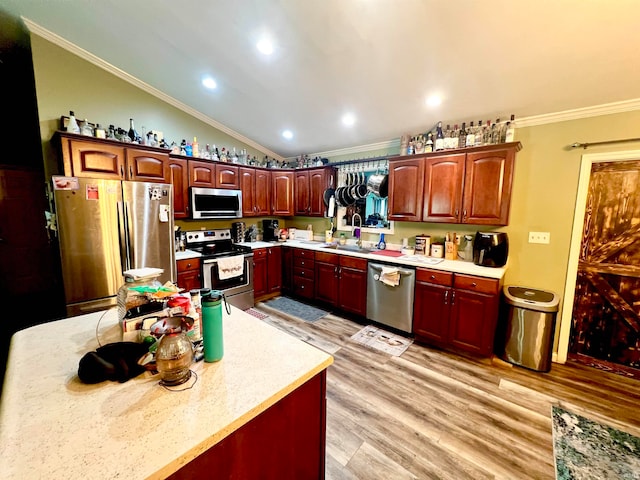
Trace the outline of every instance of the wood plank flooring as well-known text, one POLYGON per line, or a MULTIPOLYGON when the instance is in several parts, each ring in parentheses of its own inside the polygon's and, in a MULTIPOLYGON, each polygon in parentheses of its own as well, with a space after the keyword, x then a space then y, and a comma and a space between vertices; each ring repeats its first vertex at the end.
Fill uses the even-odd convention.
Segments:
POLYGON ((494 359, 476 357, 413 344, 398 358, 349 340, 364 325, 331 314, 315 322, 305 322, 258 303, 255 308, 270 315, 264 321, 334 355, 334 362, 327 373, 327 441, 326 480, 361 479, 555 479, 552 437, 551 406, 556 405, 640 436, 640 381, 601 371, 578 364, 554 364, 550 373, 535 372, 494 359))

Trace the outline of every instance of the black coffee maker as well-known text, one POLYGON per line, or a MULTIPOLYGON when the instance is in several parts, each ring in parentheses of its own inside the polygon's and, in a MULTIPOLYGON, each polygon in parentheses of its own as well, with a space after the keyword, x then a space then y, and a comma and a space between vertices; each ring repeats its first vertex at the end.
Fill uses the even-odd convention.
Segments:
POLYGON ((278 235, 279 225, 278 220, 274 219, 267 219, 263 220, 262 219, 263 239, 265 241, 278 241, 278 235))

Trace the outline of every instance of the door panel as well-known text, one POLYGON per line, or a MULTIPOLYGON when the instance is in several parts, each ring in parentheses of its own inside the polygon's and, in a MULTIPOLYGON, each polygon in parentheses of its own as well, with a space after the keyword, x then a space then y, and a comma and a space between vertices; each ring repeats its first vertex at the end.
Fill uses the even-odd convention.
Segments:
POLYGON ((454 223, 459 221, 462 197, 465 162, 465 154, 458 154, 425 159, 425 194, 422 221, 454 223))

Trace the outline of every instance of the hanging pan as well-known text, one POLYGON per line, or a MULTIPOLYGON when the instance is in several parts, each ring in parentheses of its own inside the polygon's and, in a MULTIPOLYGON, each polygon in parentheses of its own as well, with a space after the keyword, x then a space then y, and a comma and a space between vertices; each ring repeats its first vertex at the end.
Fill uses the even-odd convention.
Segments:
POLYGON ((329 207, 329 204, 331 197, 335 196, 336 192, 333 186, 334 175, 332 174, 331 173, 330 179, 330 183, 329 188, 328 188, 324 191, 323 198, 324 203, 327 208, 329 207))

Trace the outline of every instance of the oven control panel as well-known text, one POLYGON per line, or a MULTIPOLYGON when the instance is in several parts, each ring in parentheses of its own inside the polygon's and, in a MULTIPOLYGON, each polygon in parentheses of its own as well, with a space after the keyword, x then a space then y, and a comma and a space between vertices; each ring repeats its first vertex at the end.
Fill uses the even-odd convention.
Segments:
POLYGON ((213 242, 217 240, 231 240, 231 234, 230 229, 215 229, 211 230, 186 231, 186 244, 196 244, 208 242, 213 242))

